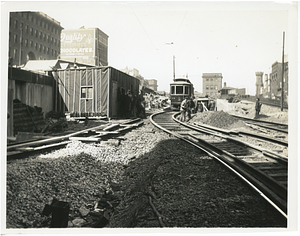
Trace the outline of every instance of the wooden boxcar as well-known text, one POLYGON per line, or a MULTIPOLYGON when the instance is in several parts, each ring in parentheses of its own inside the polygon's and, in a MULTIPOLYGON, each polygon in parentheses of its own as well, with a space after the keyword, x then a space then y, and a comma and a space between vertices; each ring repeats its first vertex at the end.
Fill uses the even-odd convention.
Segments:
POLYGON ((57 70, 52 71, 53 76, 57 84, 55 93, 55 111, 67 112, 71 114, 71 116, 77 116, 81 117, 86 116, 90 117, 95 116, 118 117, 120 112, 118 108, 120 100, 120 93, 123 89, 124 93, 129 90, 137 96, 139 92, 139 79, 129 75, 110 66, 104 67, 97 67, 73 69, 57 70))
POLYGON ((178 110, 180 107, 181 102, 182 102, 185 97, 192 97, 194 94, 194 89, 193 85, 188 79, 182 78, 176 78, 173 83, 170 84, 170 91, 171 109, 174 110, 178 110))

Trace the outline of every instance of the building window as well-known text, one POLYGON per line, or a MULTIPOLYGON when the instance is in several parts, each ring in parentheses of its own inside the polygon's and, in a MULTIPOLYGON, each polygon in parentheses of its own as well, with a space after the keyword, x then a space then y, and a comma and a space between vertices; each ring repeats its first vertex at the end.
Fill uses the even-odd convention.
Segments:
POLYGON ((20 30, 23 30, 23 24, 24 23, 20 22, 20 30))
POLYGON ((18 57, 17 52, 18 52, 17 49, 14 49, 13 54, 13 58, 16 59, 17 59, 17 55, 18 57))
POLYGON ((209 86, 207 84, 206 89, 207 90, 209 90, 209 86))
POLYGON ((210 86, 211 90, 215 89, 213 87, 213 85, 210 86))
POLYGON ((15 33, 14 38, 14 43, 18 43, 18 39, 17 41, 18 37, 15 33))
POLYGON ((30 47, 33 47, 33 41, 30 41, 30 47))
POLYGON ((92 87, 81 87, 81 98, 90 99, 94 98, 93 97, 93 94, 92 87))
POLYGON ((209 79, 212 81, 213 81, 213 78, 209 79))
POLYGON ((34 28, 30 27, 30 35, 33 35, 33 29, 34 28))
POLYGON ((207 79, 206 77, 206 81, 209 81, 208 77, 207 79))
POLYGON ((46 51, 49 56, 49 54, 50 50, 48 46, 47 49, 47 51, 46 51))
POLYGON ((18 20, 14 20, 14 28, 17 29, 18 27, 18 20))
POLYGON ((42 34, 43 33, 39 32, 39 38, 42 39, 42 34))
POLYGON ((47 35, 43 34, 43 40, 46 41, 46 36, 47 35))
POLYGON ((54 53, 53 49, 50 50, 52 51, 51 54, 53 57, 54 53))
POLYGON ((49 43, 50 40, 48 39, 50 38, 48 34, 47 37, 47 42, 49 43))
POLYGON ((38 43, 35 43, 35 49, 38 50, 38 43))
POLYGON ((39 48, 40 53, 42 50, 42 45, 40 43, 39 48))
POLYGON ((51 37, 51 44, 53 44, 53 37, 51 37))
POLYGON ((25 47, 28 47, 28 39, 25 39, 24 43, 25 41, 25 47))
POLYGON ((35 35, 36 39, 38 36, 38 32, 39 31, 35 30, 35 35))
POLYGON ((29 30, 28 24, 27 26, 26 24, 25 29, 26 34, 28 34, 29 30))
POLYGON ((217 84, 215 87, 215 90, 219 89, 218 88, 217 84))

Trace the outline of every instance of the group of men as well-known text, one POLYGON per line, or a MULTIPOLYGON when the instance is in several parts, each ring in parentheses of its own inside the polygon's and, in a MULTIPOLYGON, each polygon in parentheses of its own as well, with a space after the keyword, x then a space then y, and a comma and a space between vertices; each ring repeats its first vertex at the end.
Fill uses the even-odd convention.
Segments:
POLYGON ((118 116, 124 118, 137 117, 144 118, 146 117, 145 110, 145 101, 143 91, 140 91, 140 94, 137 94, 137 95, 129 90, 128 90, 126 94, 124 88, 120 89, 118 88, 117 98, 118 102, 118 116))
POLYGON ((187 95, 181 103, 180 108, 181 115, 180 118, 181 121, 185 122, 186 120, 186 115, 188 119, 187 121, 191 119, 191 115, 192 113, 196 113, 198 109, 198 105, 197 100, 193 95, 193 97, 189 97, 187 95))

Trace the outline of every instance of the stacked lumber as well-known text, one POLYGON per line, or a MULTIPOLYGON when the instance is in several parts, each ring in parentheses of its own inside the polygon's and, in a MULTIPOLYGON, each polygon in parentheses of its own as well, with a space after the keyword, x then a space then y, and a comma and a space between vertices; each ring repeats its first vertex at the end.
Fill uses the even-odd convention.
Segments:
POLYGON ((45 124, 43 115, 42 108, 38 107, 32 107, 22 103, 19 100, 15 99, 13 103, 13 115, 14 135, 15 135, 19 132, 35 132, 33 131, 39 132, 45 124))

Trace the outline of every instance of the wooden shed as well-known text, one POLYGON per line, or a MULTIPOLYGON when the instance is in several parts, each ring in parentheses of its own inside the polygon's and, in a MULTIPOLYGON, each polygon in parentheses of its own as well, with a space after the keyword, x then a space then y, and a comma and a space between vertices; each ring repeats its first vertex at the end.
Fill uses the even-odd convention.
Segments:
POLYGON ((139 90, 139 86, 140 80, 114 68, 109 66, 105 67, 98 67, 73 69, 57 70, 52 71, 52 74, 56 82, 55 101, 54 100, 55 111, 60 112, 69 113, 73 116, 81 116, 79 117, 88 116, 97 116, 116 117, 119 115, 118 106, 119 95, 122 90, 126 92, 129 90, 138 96, 139 90))

